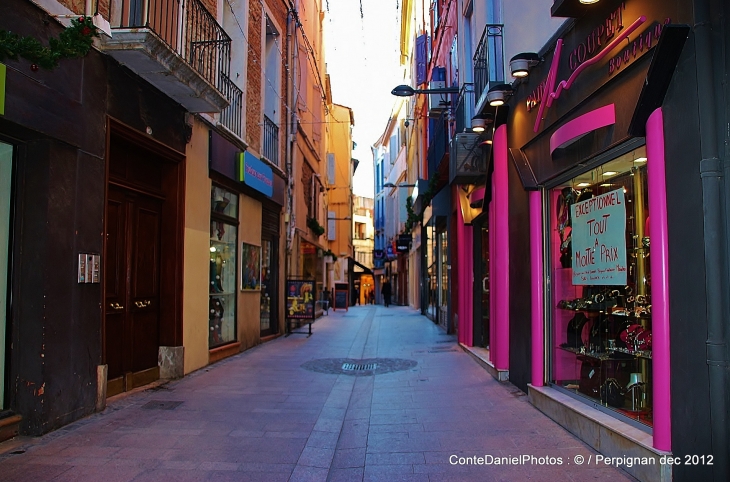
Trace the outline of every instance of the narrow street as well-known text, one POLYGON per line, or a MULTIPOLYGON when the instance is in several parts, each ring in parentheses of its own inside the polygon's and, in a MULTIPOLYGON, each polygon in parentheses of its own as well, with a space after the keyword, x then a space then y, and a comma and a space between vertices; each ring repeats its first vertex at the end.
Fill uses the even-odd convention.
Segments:
POLYGON ((314 322, 312 337, 296 334, 266 343, 178 380, 111 399, 106 410, 39 438, 17 438, 0 445, 0 478, 4 481, 281 481, 444 481, 469 480, 492 481, 633 481, 619 469, 593 464, 575 465, 575 456, 595 457, 596 452, 531 406, 525 395, 510 384, 497 382, 436 325, 406 307, 356 306, 346 312, 339 310, 314 322), (562 460, 562 465, 519 464, 497 465, 490 460, 524 455, 562 460), (485 457, 483 465, 459 465, 459 457, 485 457))

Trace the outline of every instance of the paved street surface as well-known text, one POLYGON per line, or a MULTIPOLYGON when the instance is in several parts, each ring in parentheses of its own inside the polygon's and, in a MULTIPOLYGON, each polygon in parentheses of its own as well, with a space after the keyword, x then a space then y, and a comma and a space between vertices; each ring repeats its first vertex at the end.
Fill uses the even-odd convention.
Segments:
POLYGON ((106 410, 36 439, 17 439, 0 445, 0 479, 4 481, 98 481, 102 482, 149 481, 501 481, 634 481, 619 469, 574 464, 575 455, 594 456, 594 451, 530 405, 525 395, 510 384, 498 383, 434 323, 406 307, 360 306, 317 319, 311 338, 297 334, 275 340, 173 382, 112 399, 106 410), (562 458, 564 465, 494 465, 458 465, 459 457, 485 457, 484 462, 521 455, 562 458))

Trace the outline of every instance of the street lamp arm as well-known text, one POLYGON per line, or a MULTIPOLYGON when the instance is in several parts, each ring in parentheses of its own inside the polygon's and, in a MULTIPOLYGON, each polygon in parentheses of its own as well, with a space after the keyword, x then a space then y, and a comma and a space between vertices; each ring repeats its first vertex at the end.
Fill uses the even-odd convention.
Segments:
POLYGON ((415 89, 408 85, 403 84, 392 89, 391 94, 397 96, 403 97, 412 96, 415 94, 455 94, 460 92, 460 89, 457 87, 441 88, 427 89, 415 89))

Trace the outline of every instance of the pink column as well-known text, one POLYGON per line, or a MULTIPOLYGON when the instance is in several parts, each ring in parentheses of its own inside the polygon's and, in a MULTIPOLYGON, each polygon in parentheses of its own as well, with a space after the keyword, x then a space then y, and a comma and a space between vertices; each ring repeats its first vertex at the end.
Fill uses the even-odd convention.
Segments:
POLYGON ((540 387, 544 384, 544 313, 543 268, 543 249, 542 202, 541 191, 531 191, 529 195, 530 219, 531 292, 531 326, 532 336, 531 367, 531 382, 533 386, 540 387))
POLYGON ((652 277, 652 340, 653 380, 653 446, 660 450, 671 451, 671 404, 670 381, 670 321, 669 310, 668 237, 667 218, 663 116, 661 107, 652 113, 646 124, 646 138, 648 197, 651 214, 649 220, 651 239, 651 252, 650 262, 652 277))
POLYGON ((497 293, 495 311, 496 339, 494 343, 496 347, 496 353, 494 359, 495 368, 502 370, 509 370, 509 227, 508 176, 507 132, 506 126, 502 125, 495 132, 493 141, 494 173, 493 181, 495 197, 495 254, 491 257, 495 264, 495 277, 491 286, 498 289, 497 293))
POLYGON ((488 221, 489 231, 488 235, 489 241, 489 317, 489 361, 495 364, 496 342, 496 313, 495 309, 498 289, 495 282, 496 277, 495 262, 495 238, 494 234, 496 231, 495 227, 494 194, 494 175, 492 175, 491 190, 491 200, 488 211, 489 215, 488 221))
MULTIPOLYGON (((473 238, 472 227, 464 224, 463 216, 460 207, 457 210, 457 242, 456 259, 451 262, 458 265, 459 298, 458 301, 458 318, 459 322, 458 331, 458 341, 468 346, 473 346, 473 238)), ((457 195, 456 199, 457 207, 460 206, 458 197, 457 195)))

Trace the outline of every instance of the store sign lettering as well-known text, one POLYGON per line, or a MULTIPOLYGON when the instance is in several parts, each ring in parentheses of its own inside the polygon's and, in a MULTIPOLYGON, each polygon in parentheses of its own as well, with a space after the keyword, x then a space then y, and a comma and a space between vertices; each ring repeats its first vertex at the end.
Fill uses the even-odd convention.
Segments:
POLYGON ((626 244, 626 213, 624 192, 621 188, 572 205, 572 226, 571 239, 573 254, 573 285, 625 285, 627 277, 626 244))
POLYGON ((247 151, 238 154, 237 165, 237 172, 238 180, 270 197, 273 195, 273 172, 270 167, 247 151))
POLYGON ((622 14, 625 9, 625 3, 622 3, 620 7, 608 15, 603 23, 594 28, 584 41, 579 44, 570 54, 569 59, 569 66, 572 72, 580 65, 590 58, 603 44, 614 37, 615 33, 624 28, 622 14))
POLYGON ((556 44, 555 51, 547 79, 547 83, 543 97, 543 101, 540 105, 534 127, 534 132, 538 132, 545 110, 551 106, 554 100, 558 99, 564 90, 569 90, 575 81, 584 70, 590 66, 597 63, 603 59, 640 26, 646 21, 646 16, 641 16, 622 32, 621 36, 616 36, 603 50, 593 57, 579 65, 569 78, 560 82, 556 88, 554 88, 556 81, 557 73, 563 45, 563 39, 559 39, 556 44), (549 96, 546 92, 550 92, 549 96))
POLYGON ((671 18, 666 18, 663 23, 656 22, 651 27, 641 34, 632 42, 624 50, 614 57, 609 59, 609 75, 613 74, 623 67, 627 66, 630 62, 649 50, 653 45, 653 41, 658 41, 664 26, 671 22, 671 18))

